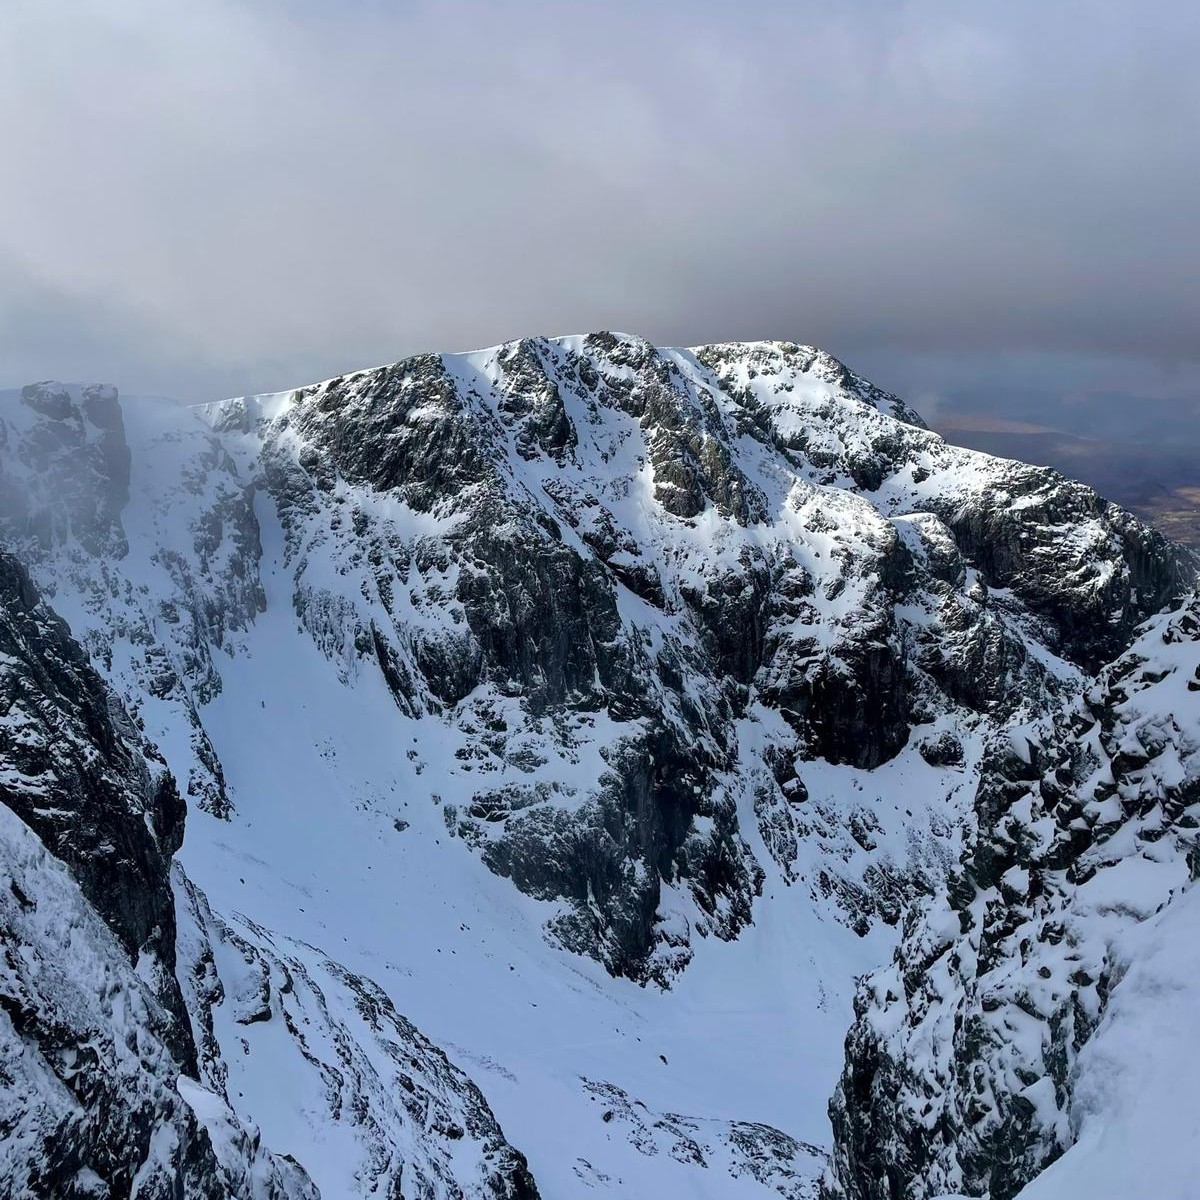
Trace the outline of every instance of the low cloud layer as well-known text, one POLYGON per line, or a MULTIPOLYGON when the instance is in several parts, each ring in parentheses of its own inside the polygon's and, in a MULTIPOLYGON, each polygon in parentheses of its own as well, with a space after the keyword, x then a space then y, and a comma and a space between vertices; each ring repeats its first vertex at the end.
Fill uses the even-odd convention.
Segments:
POLYGON ((953 375, 951 364, 1088 361, 1123 364, 1131 395, 1195 379, 1200 241, 1197 237, 1200 10, 1182 3, 792 3, 422 3, 316 0, 9 0, 0 13, 0 133, 6 181, 0 191, 0 384, 47 376, 110 379, 125 388, 196 398, 291 384, 426 348, 467 348, 527 333, 621 327, 664 342, 784 336, 821 344, 915 393, 914 366, 953 375))

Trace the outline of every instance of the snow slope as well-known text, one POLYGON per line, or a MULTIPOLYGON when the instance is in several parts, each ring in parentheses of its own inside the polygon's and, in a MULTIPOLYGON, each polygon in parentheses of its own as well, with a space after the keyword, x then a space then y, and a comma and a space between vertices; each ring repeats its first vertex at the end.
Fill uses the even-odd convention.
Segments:
POLYGON ((1020 1193, 1022 1200, 1071 1200, 1083 1196, 1152 1196, 1167 1200, 1189 1200, 1197 1194, 1196 1152, 1200 1145, 1200 1106, 1197 1083, 1200 1078, 1200 1043, 1194 1034, 1200 1000, 1200 895, 1194 888, 1159 916, 1135 928, 1114 949, 1125 971, 1114 989, 1105 1018, 1079 1057, 1075 1087, 1076 1126, 1072 1148, 1020 1193))
MULTIPOLYGON (((318 946, 385 988, 393 1003, 479 1083, 511 1141, 525 1153, 544 1196, 575 1195, 583 1182, 618 1195, 762 1195, 762 1185, 722 1178, 708 1184, 706 1168, 662 1154, 644 1154, 607 1123, 583 1080, 613 1083, 652 1108, 726 1121, 757 1120, 820 1143, 825 1130, 825 1102, 841 1063, 840 1038, 849 1018, 850 981, 884 951, 877 939, 861 939, 802 904, 752 926, 732 945, 704 943, 696 961, 669 992, 610 977, 597 962, 566 955, 539 935, 549 903, 521 896, 507 881, 487 871, 460 839, 450 837, 433 791, 450 800, 462 786, 449 737, 431 738, 420 722, 399 714, 381 675, 367 674, 346 685, 295 620, 287 594, 273 596, 273 581, 289 578, 268 565, 263 574, 268 603, 251 649, 225 666, 223 693, 206 709, 206 726, 221 758, 235 812, 228 823, 194 820, 180 858, 218 910, 242 912, 296 944, 318 946)), ((296 1154, 320 1137, 326 1119, 265 1098, 246 1112, 267 1130, 272 1147, 296 1154)), ((273 564, 279 533, 263 513, 264 563, 273 564)))

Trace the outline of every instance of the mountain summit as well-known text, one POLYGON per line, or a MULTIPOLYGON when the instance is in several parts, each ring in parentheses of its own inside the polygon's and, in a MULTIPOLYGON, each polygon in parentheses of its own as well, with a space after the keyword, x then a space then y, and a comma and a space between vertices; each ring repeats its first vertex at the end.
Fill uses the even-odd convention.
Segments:
POLYGON ((1095 1122, 1124 1120, 1103 1088, 1104 1057, 1121 1058, 1140 1005, 1186 942, 1198 850, 1200 634, 1193 556, 1086 488, 1051 471, 948 446, 908 407, 819 350, 784 341, 660 349, 637 337, 605 333, 523 341, 464 355, 423 355, 287 392, 190 408, 50 382, 5 395, 0 410, 0 696, 4 697, 0 915, 0 1194, 81 1196, 761 1197, 925 1200, 954 1191, 1001 1200, 1095 1168, 1095 1122))

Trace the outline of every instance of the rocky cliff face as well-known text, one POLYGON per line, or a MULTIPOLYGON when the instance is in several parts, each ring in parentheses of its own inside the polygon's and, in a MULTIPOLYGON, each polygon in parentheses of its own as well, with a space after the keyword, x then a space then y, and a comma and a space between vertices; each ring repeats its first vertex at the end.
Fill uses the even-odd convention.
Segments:
MULTIPOLYGON (((446 809, 447 827, 530 895, 569 901, 552 935, 623 974, 665 982, 686 960, 695 934, 732 938, 747 923, 762 879, 735 819, 749 786, 768 847, 793 856, 807 760, 871 769, 908 751, 916 728, 925 759, 958 755, 955 731, 1046 709, 1075 666, 1086 670, 1180 588, 1187 569, 1161 537, 1057 475, 949 448, 909 410, 820 352, 784 342, 662 351, 639 339, 603 333, 586 338, 524 341, 472 356, 424 356, 282 396, 216 405, 209 417, 236 457, 274 500, 283 526, 298 618, 347 673, 378 664, 405 712, 440 714, 471 742, 462 751, 479 781, 469 802, 446 809), (747 764, 741 722, 772 729, 747 764), (576 770, 585 755, 598 755, 597 770, 576 770), (661 921, 664 906, 679 910, 682 920, 661 921)), ((855 922, 880 909, 894 916, 904 886, 827 873, 824 888, 845 899, 855 922)))
POLYGON ((186 796, 196 807, 222 815, 229 804, 219 759, 204 729, 199 710, 221 691, 220 655, 236 653, 264 598, 258 574, 259 534, 248 487, 216 437, 197 422, 180 421, 178 407, 164 401, 142 401, 132 415, 123 410, 115 389, 44 383, 27 387, 4 404, 0 421, 0 526, 5 542, 28 566, 49 599, 68 620, 91 657, 112 680, 134 720, 160 745, 187 742, 170 756, 186 796), (136 417, 137 462, 134 466, 126 422, 136 417))
POLYGON ((1014 728, 990 747, 975 800, 976 828, 947 887, 910 915, 894 963, 865 980, 856 1002, 857 1019, 847 1040, 847 1067, 831 1109, 835 1132, 834 1195, 890 1200, 958 1192, 1007 1200, 1071 1146, 1079 1121, 1073 1110, 1076 1064, 1128 967, 1117 949, 1127 928, 1162 911, 1200 875, 1200 745, 1194 714, 1200 682, 1200 616, 1194 602, 1154 619, 1085 693, 1054 719, 1014 728))
MULTIPOLYGON (((952 1188, 1004 1200, 1072 1141, 1072 1062, 1100 1018, 1117 973, 1094 930, 1188 882, 1192 732, 1169 717, 1195 616, 1169 610, 1194 582, 1193 559, 1086 488, 1047 471, 946 446, 912 411, 820 351, 786 342, 663 349, 627 335, 598 334, 411 359, 291 392, 187 409, 89 388, 34 384, 0 410, 0 532, 6 545, 4 662, 19 720, 3 728, 12 846, 41 847, 36 886, 63 895, 138 1008, 127 1024, 161 1048, 143 1089, 157 1117, 124 1116, 130 1161, 242 1194, 369 1193, 527 1197, 536 1185, 464 1064, 501 1097, 521 1073, 462 1045, 442 1051, 399 1012, 409 1005, 462 1042, 485 1020, 525 1058, 524 1091, 578 1114, 554 1136, 506 1098, 557 1187, 689 1189, 688 1172, 721 1170, 733 1188, 813 1195, 826 1133, 728 1117, 729 1077, 704 1107, 668 1086, 668 1054, 648 1052, 652 1029, 694 1028, 700 1056, 729 1036, 724 1020, 707 1032, 694 1013, 752 1001, 778 1007, 781 1062, 803 1029, 843 1031, 838 1005, 856 971, 897 955, 860 988, 838 1095, 828 1192, 868 1200, 928 1197, 952 1188), (528 1039, 587 1009, 629 1058, 596 1063, 576 1030, 531 1053, 528 1039), (68 621, 82 651, 36 597, 35 583, 68 621), (736 959, 749 991, 713 981, 736 959), (269 1076, 290 1081, 283 1101, 262 1091, 269 1076), (185 802, 194 833, 178 865, 185 802), (603 1100, 602 1137, 582 1132, 603 1100)), ((117 1019, 80 1003, 64 1047, 117 1019)), ((72 1160, 81 1196, 93 1170, 119 1195, 133 1178, 72 1160)), ((16 891, 9 916, 25 945, 62 935, 27 926, 16 891)), ((26 1030, 53 1025, 43 994, 26 1004, 26 1030)), ((762 1107, 783 1124, 790 1076, 762 1107)), ((61 1118, 22 1116, 9 1127, 44 1131, 61 1118)), ((91 1092, 74 1119, 104 1107, 91 1092)))

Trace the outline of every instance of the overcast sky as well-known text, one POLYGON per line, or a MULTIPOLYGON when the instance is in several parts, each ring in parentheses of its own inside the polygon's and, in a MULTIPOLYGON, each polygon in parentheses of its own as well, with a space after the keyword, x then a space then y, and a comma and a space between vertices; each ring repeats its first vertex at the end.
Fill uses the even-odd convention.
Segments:
POLYGON ((932 408, 958 390, 1003 397, 1025 391, 1200 397, 1200 7, 1182 0, 903 2, 897 0, 424 3, 331 0, 2 0, 0 17, 0 387, 36 378, 105 379, 124 389, 202 398, 292 385, 431 348, 460 350, 526 334, 620 328, 666 343, 779 336, 818 344, 932 408))

